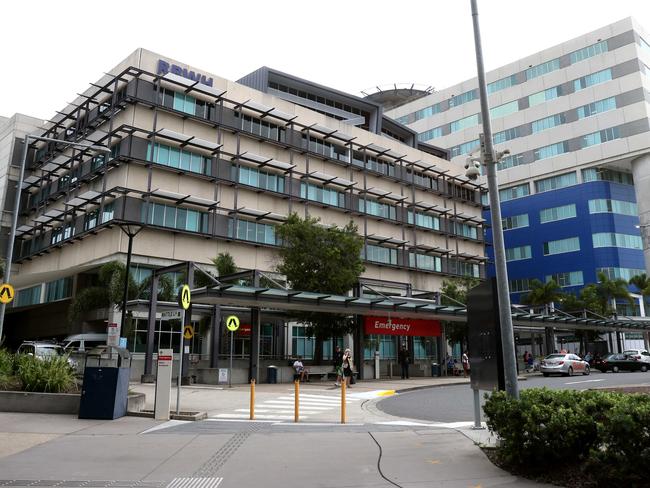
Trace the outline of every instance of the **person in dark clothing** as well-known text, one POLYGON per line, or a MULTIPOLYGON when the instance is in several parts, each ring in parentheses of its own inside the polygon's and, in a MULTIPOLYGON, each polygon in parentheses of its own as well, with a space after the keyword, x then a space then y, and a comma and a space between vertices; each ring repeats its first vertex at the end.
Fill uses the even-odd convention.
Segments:
POLYGON ((343 375, 343 354, 339 346, 337 344, 333 357, 333 361, 337 376, 335 386, 340 386, 343 375))
POLYGON ((398 354, 398 361, 401 367, 401 379, 409 379, 409 365, 410 361, 409 352, 406 348, 406 346, 404 343, 398 354))

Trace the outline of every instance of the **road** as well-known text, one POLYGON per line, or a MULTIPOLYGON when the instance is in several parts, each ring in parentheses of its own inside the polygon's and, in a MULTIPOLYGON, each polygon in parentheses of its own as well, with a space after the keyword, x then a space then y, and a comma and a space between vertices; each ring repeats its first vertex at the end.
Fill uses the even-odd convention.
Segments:
MULTIPOLYGON (((383 412, 391 415, 413 419, 437 422, 460 422, 473 420, 473 393, 468 385, 456 385, 417 390, 389 397, 377 403, 377 408, 383 412)), ((559 377, 555 376, 546 378, 539 376, 533 376, 524 381, 519 381, 520 389, 546 387, 550 389, 565 389, 584 390, 592 388, 619 385, 650 385, 650 372, 644 373, 638 372, 602 373, 593 371, 590 376, 559 377)))

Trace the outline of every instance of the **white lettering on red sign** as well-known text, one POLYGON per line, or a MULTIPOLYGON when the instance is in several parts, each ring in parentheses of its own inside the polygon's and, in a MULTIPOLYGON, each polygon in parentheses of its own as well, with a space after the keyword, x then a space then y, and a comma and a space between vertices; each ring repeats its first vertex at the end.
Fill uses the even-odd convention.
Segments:
POLYGON ((393 322, 390 318, 386 322, 382 322, 378 320, 375 321, 374 324, 375 329, 387 329, 393 331, 402 330, 408 332, 410 329, 410 324, 406 323, 393 322))

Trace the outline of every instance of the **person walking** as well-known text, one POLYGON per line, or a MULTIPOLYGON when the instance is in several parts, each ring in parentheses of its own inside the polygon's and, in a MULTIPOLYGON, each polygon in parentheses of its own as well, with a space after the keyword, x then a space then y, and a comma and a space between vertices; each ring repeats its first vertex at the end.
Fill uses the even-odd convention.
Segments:
POLYGON ((464 373, 464 377, 468 377, 470 372, 469 361, 467 350, 465 350, 462 355, 462 359, 461 360, 464 373))
POLYGON ((410 361, 409 352, 406 348, 406 344, 402 344, 402 346, 398 354, 398 361, 401 367, 401 379, 409 379, 409 365, 410 361))
POLYGON ((343 377, 347 387, 350 387, 352 381, 353 371, 354 366, 353 363, 351 351, 350 349, 346 349, 343 355, 342 368, 343 366, 343 377))
POLYGON ((337 344, 334 354, 333 358, 333 362, 337 377, 336 378, 335 386, 340 387, 343 376, 343 353, 337 344))

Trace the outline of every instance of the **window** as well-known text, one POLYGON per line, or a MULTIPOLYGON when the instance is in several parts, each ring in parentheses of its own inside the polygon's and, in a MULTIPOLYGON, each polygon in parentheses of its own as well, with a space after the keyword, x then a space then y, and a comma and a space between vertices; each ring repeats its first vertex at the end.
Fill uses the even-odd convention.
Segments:
POLYGON ((581 148, 584 148, 614 140, 620 138, 618 127, 613 127, 583 136, 581 139, 581 148))
POLYGON ((562 95, 560 86, 557 86, 529 95, 528 100, 531 107, 539 104, 557 98, 562 95))
POLYGON ((502 158, 497 165, 497 170, 499 171, 525 164, 524 158, 524 154, 513 154, 515 155, 510 155, 502 158))
POLYGON ((628 281, 635 276, 645 274, 645 269, 622 268, 612 267, 608 267, 606 268, 597 268, 596 271, 597 274, 602 272, 611 280, 620 278, 628 281))
POLYGON ((500 105, 490 109, 490 114, 491 118, 496 118, 503 117, 518 111, 519 110, 518 99, 510 102, 500 105))
POLYGON ((479 265, 477 264, 457 259, 449 259, 448 261, 449 273, 458 275, 463 276, 479 278, 480 274, 479 265))
POLYGON ((473 89, 460 95, 451 97, 449 100, 449 107, 458 106, 478 98, 478 89, 473 89))
POLYGON ((312 136, 307 137, 304 133, 302 143, 303 147, 310 151, 328 158, 346 162, 349 160, 349 157, 347 148, 322 140, 312 136))
POLYGON ((544 209, 540 211, 540 223, 545 223, 557 221, 576 217, 576 205, 574 204, 567 205, 544 209))
POLYGON ((104 223, 113 219, 114 215, 114 202, 105 203, 102 211, 102 215, 101 222, 104 223))
POLYGON ((427 255, 415 253, 409 253, 409 267, 432 271, 441 272, 442 270, 442 259, 438 256, 427 255))
POLYGON ((516 215, 504 218, 502 220, 503 229, 504 231, 518 228, 529 227, 529 221, 528 214, 519 214, 521 215, 516 215))
POLYGON ((237 220, 237 225, 236 232, 234 231, 235 221, 234 219, 229 219, 228 236, 247 241, 273 245, 277 245, 278 243, 275 230, 275 226, 268 224, 243 220, 237 220))
POLYGON ((526 79, 529 80, 545 74, 560 69, 560 61, 558 57, 554 59, 529 68, 526 71, 526 79))
POLYGON ((450 131, 451 133, 471 127, 473 127, 479 124, 479 114, 476 114, 457 120, 450 123, 450 131))
POLYGON ((530 285, 531 279, 529 278, 521 278, 519 279, 514 279, 509 281, 509 289, 511 293, 515 293, 526 292, 532 290, 530 285))
POLYGON ((597 233, 592 234, 593 244, 593 248, 604 247, 614 247, 632 249, 643 249, 642 240, 639 235, 632 235, 616 233, 597 233))
POLYGON ((505 249, 506 261, 510 262, 511 261, 516 261, 520 260, 529 259, 532 257, 532 249, 530 245, 525 245, 527 246, 523 246, 505 249))
POLYGON ((515 85, 517 83, 516 79, 516 75, 511 75, 506 77, 487 84, 487 90, 489 94, 502 90, 515 85))
POLYGON ((502 202, 519 198, 530 195, 530 188, 528 182, 520 185, 512 187, 499 190, 500 201, 502 202))
POLYGON ((202 155, 182 149, 163 144, 157 143, 154 146, 152 155, 152 144, 149 143, 147 151, 147 160, 159 164, 186 171, 209 175, 211 174, 211 159, 202 155))
POLYGON ((582 119, 596 114, 616 109, 616 97, 611 97, 606 99, 605 99, 588 104, 577 108, 578 119, 582 119))
POLYGON ((547 191, 563 188, 577 184, 577 175, 574 171, 570 173, 568 173, 556 176, 535 181, 535 187, 537 193, 541 193, 547 191))
POLYGON ((146 203, 142 205, 141 216, 142 222, 153 225, 181 230, 195 232, 208 233, 208 214, 204 212, 157 203, 146 203))
POLYGON ((369 261, 387 264, 397 265, 397 250, 394 248, 387 248, 375 245, 366 245, 365 259, 369 261))
POLYGON ((241 128, 243 131, 275 141, 285 142, 286 137, 286 129, 276 124, 250 116, 250 115, 235 112, 235 116, 241 118, 241 128))
POLYGON ((174 92, 173 109, 192 115, 195 115, 196 107, 196 99, 189 95, 182 93, 174 92))
POLYGON ((454 157, 470 153, 475 149, 479 147, 480 143, 479 138, 456 146, 451 147, 450 150, 451 157, 454 157))
POLYGON ((583 272, 581 271, 575 271, 573 272, 568 272, 558 273, 550 275, 546 275, 545 280, 547 283, 552 280, 556 282, 560 287, 584 285, 583 272))
POLYGON ((602 168, 590 168, 582 170, 582 177, 584 182, 599 181, 607 181, 630 185, 634 185, 632 174, 624 172, 602 168))
POLYGON ((533 133, 540 132, 565 123, 565 118, 563 114, 557 114, 545 118, 534 121, 531 124, 531 129, 533 133))
MULTIPOLYGON (((493 136, 493 143, 496 144, 502 143, 519 137, 519 131, 517 127, 511 128, 500 132, 495 133, 493 136)), ((478 139, 477 141, 477 147, 478 145, 478 139)))
MULTIPOLYGON (((258 169, 240 165, 238 177, 232 179, 236 179, 239 183, 276 192, 284 193, 285 188, 285 179, 283 175, 279 175, 258 169)), ((232 165, 233 177, 237 172, 237 165, 232 165)))
POLYGON ((638 42, 639 40, 639 45, 644 49, 650 52, 650 44, 641 37, 639 35, 638 42))
POLYGON ((597 199, 593 200, 589 200, 589 211, 591 214, 598 213, 611 213, 632 216, 638 216, 638 208, 636 203, 624 201, 607 199, 597 199))
POLYGON ((437 138, 442 137, 443 133, 443 131, 442 127, 437 127, 418 134, 418 140, 421 141, 426 141, 428 140, 437 138))
POLYGON ((48 283, 46 283, 45 302, 51 302, 68 298, 72 295, 72 280, 71 276, 66 278, 62 278, 48 283))
POLYGON ((539 148, 534 150, 534 160, 540 160, 553 157, 564 153, 568 151, 568 143, 565 141, 557 143, 551 145, 539 148))
POLYGON ((390 176, 395 176, 395 165, 386 161, 367 156, 366 161, 366 169, 379 173, 390 176))
POLYGON ((21 307, 40 303, 42 284, 39 284, 32 287, 20 290, 17 291, 16 296, 15 303, 14 307, 21 307))
POLYGON ((98 222, 98 215, 99 211, 98 210, 94 210, 87 213, 84 217, 84 223, 83 227, 84 231, 90 230, 96 226, 98 222))
POLYGON ((307 336, 307 327, 299 326, 292 326, 292 354, 295 356, 301 356, 305 359, 311 359, 314 357, 315 339, 316 338, 307 336))
POLYGON ((592 74, 590 74, 582 77, 578 79, 574 80, 574 91, 578 91, 588 87, 603 83, 612 79, 611 69, 609 68, 592 74))
POLYGON ((434 177, 417 171, 413 172, 411 170, 407 170, 407 175, 412 176, 412 180, 414 184, 430 189, 438 189, 438 180, 434 177))
POLYGON ((309 183, 301 182, 300 189, 301 198, 343 208, 345 205, 345 197, 343 193, 336 190, 309 183))
POLYGON ((359 211, 372 215, 384 218, 395 220, 396 216, 396 209, 394 205, 383 203, 378 202, 374 200, 365 199, 359 199, 358 203, 359 207, 359 211))
POLYGON ((420 212, 415 212, 415 223, 414 220, 413 211, 408 211, 407 219, 409 224, 414 224, 420 227, 436 230, 440 230, 440 221, 439 217, 420 212))
POLYGON ((570 60, 571 64, 573 64, 583 60, 608 51, 608 45, 607 40, 605 40, 592 45, 576 51, 570 53, 570 60))
POLYGON ((478 233, 476 227, 465 223, 455 222, 451 222, 455 234, 464 237, 472 238, 473 239, 477 239, 478 233))
POLYGON ((544 255, 551 255, 572 252, 580 250, 580 243, 578 237, 574 237, 570 238, 545 242, 543 245, 544 255))

